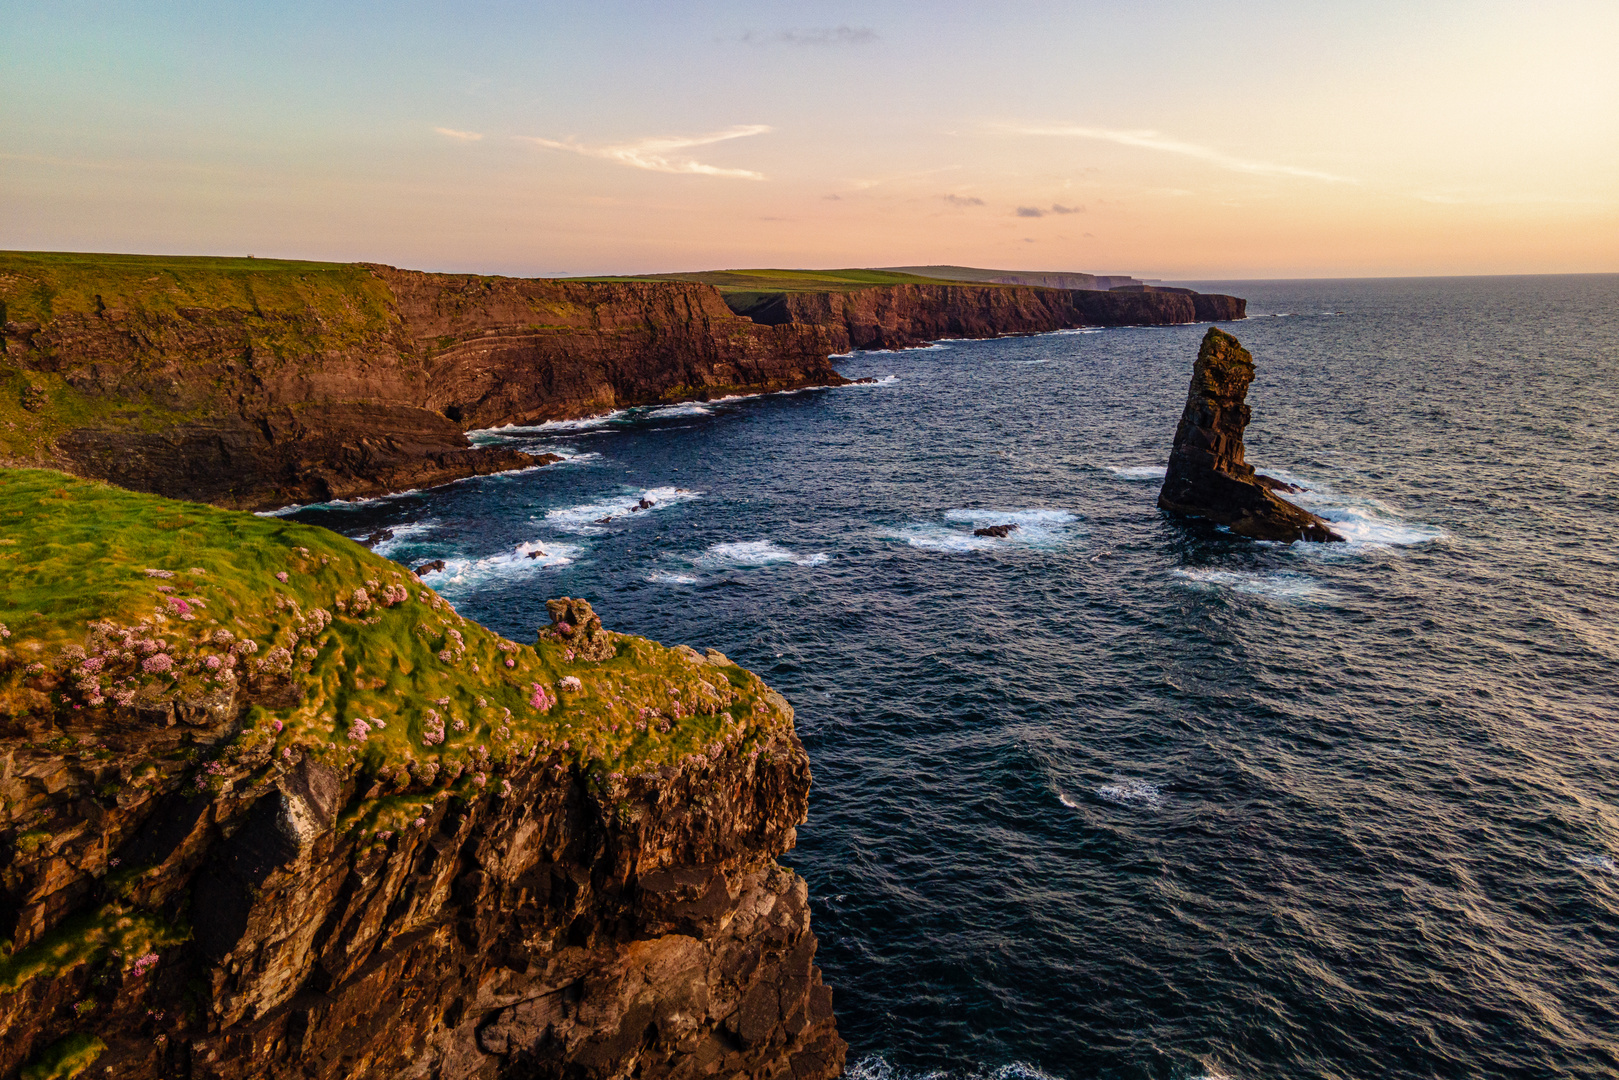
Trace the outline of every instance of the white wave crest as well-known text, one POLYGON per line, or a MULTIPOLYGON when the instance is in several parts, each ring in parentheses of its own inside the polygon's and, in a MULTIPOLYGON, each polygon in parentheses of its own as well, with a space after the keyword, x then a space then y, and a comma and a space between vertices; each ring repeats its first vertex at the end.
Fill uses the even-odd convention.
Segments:
POLYGON ((1129 779, 1096 788, 1096 795, 1104 801, 1119 805, 1135 807, 1158 808, 1162 802, 1162 793, 1158 785, 1138 779, 1129 779))
POLYGON ((1167 467, 1162 465, 1154 466, 1120 466, 1106 465, 1105 469, 1119 478, 1124 480, 1137 481, 1162 481, 1166 475, 1167 467))
POLYGON ((1082 805, 1077 799, 1063 792, 1059 792, 1058 797, 1061 804, 1071 809, 1077 809, 1082 805))
POLYGON ((1077 516, 1068 511, 1040 508, 1013 510, 990 510, 961 508, 946 511, 943 516, 947 524, 932 522, 913 523, 896 529, 888 538, 903 541, 911 546, 926 549, 961 552, 990 550, 1007 547, 1048 549, 1060 546, 1072 538, 1077 516), (973 536, 973 530, 1003 524, 1018 525, 1005 538, 973 536))
POLYGON ((1049 1073, 1032 1064, 1016 1062, 991 1068, 981 1068, 970 1071, 927 1069, 910 1069, 894 1065, 879 1055, 870 1055, 847 1066, 844 1076, 850 1080, 1061 1080, 1055 1074, 1049 1073))
MULTIPOLYGON (((427 520, 380 527, 392 532, 392 536, 377 543, 372 550, 379 555, 386 555, 402 547, 419 541, 439 527, 440 523, 436 518, 427 520)), ((355 537, 358 542, 366 537, 355 537)))
POLYGON ((1298 550, 1330 555, 1359 553, 1371 548, 1382 548, 1415 546, 1446 539, 1449 534, 1443 529, 1433 525, 1410 523, 1400 519, 1399 511, 1376 498, 1341 494, 1328 484, 1295 475, 1283 469, 1262 469, 1267 475, 1305 489, 1300 492, 1280 493, 1282 498, 1311 511, 1328 522, 1347 540, 1348 544, 1297 542, 1298 550))
POLYGON ((1581 853, 1567 855, 1568 862, 1590 869, 1598 870, 1612 875, 1619 876, 1619 866, 1613 859, 1606 855, 1597 853, 1581 853))
POLYGON ((828 561, 829 557, 826 553, 799 554, 781 547, 770 540, 719 543, 711 546, 694 560, 698 566, 709 569, 752 568, 783 564, 806 566, 820 565, 828 561))
POLYGON ((634 519, 646 514, 659 512, 701 497, 702 493, 674 487, 658 487, 635 491, 630 491, 594 502, 549 510, 544 517, 545 524, 560 531, 589 534, 600 534, 603 530, 601 519, 612 518, 617 524, 622 519, 634 519), (642 510, 635 509, 642 500, 654 504, 649 508, 642 510))
POLYGON ((699 583, 700 579, 693 575, 662 571, 649 573, 644 580, 656 584, 691 585, 699 583))
POLYGON ((1203 568, 1173 569, 1171 574, 1190 586, 1216 590, 1227 589, 1246 594, 1282 600, 1295 601, 1317 600, 1328 596, 1328 591, 1312 578, 1296 572, 1282 571, 1260 573, 1203 568))
POLYGON ((584 551, 583 546, 552 541, 531 541, 519 544, 509 551, 478 558, 463 558, 445 557, 445 571, 426 576, 423 580, 441 594, 469 593, 489 582, 503 580, 570 565, 584 551))

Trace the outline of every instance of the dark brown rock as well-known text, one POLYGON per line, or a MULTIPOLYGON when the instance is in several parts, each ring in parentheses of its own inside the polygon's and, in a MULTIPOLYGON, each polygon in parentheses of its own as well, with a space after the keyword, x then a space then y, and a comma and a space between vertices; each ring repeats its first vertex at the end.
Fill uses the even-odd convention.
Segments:
POLYGON ((1248 538, 1283 541, 1343 541, 1323 519, 1272 494, 1272 487, 1296 490, 1271 478, 1257 476, 1253 467, 1245 462, 1243 434, 1252 413, 1244 400, 1255 371, 1252 357, 1232 335, 1211 327, 1203 339, 1194 367, 1187 402, 1175 434, 1174 444, 1158 504, 1165 511, 1208 519, 1248 538))
POLYGON ((434 560, 421 564, 415 568, 413 572, 418 576, 444 571, 446 566, 445 560, 434 560))
POLYGON ((612 633, 604 630, 601 620, 586 600, 566 597, 548 601, 546 605, 553 623, 541 632, 541 638, 549 638, 566 642, 580 660, 598 661, 610 659, 617 653, 616 639, 612 633))
POLYGON ((1009 523, 976 529, 972 535, 980 537, 1005 538, 1018 527, 1016 523, 1009 523))

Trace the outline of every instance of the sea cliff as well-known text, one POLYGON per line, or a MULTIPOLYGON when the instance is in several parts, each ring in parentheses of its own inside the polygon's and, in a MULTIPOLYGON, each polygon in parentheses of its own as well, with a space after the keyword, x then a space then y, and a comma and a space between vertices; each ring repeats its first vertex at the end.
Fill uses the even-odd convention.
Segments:
POLYGON ((43 470, 1 470, 0 491, 0 1021, 0 1076, 67 1076, 88 1067, 120 1077, 773 1077, 814 1080, 840 1072, 844 1051, 817 968, 804 882, 776 863, 805 814, 810 775, 787 702, 725 656, 609 632, 583 601, 535 602, 535 643, 509 641, 468 620, 402 568, 322 529, 129 492, 43 470))
POLYGON ((914 347, 942 338, 982 338, 1094 326, 1165 325, 1244 318, 1246 302, 1240 298, 1178 290, 1095 291, 1010 285, 966 285, 909 283, 840 290, 733 293, 726 297, 738 313, 768 325, 809 325, 843 332, 852 348, 891 349, 914 347))
POLYGON ((711 286, 677 282, 574 282, 417 273, 381 266, 222 259, 0 253, 0 464, 52 466, 140 490, 249 509, 381 493, 541 463, 519 452, 470 446, 466 429, 583 416, 620 407, 844 383, 827 358, 846 347, 842 335, 806 325, 764 326, 734 314, 711 286))

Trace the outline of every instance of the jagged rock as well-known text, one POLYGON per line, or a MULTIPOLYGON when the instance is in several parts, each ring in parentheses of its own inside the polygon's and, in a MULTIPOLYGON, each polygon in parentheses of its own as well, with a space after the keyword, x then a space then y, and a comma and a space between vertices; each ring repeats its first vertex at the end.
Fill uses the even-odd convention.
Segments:
POLYGON ((1010 532, 1019 528, 1015 522, 976 529, 972 535, 980 537, 1006 538, 1010 532))
POLYGON ((1345 539, 1321 518, 1273 494, 1273 489, 1294 491, 1298 489, 1257 473, 1244 459, 1243 434, 1252 413, 1244 399, 1254 374, 1253 358, 1232 335, 1210 327, 1199 350, 1183 415, 1177 428, 1166 477, 1157 502, 1161 508, 1174 513, 1205 518, 1248 538, 1281 541, 1341 541, 1345 539))
POLYGON ((546 605, 552 619, 552 625, 542 632, 542 637, 549 636, 567 642, 577 658, 592 661, 611 659, 616 654, 617 645, 613 634, 604 630, 600 619, 586 600, 564 597, 548 601, 546 605))
POLYGON ((444 571, 446 567, 445 561, 441 559, 430 561, 422 564, 415 568, 413 572, 419 577, 421 575, 444 571))
POLYGON ((394 532, 390 529, 380 529, 371 533, 365 540, 361 542, 366 548, 374 548, 376 544, 383 542, 394 537, 394 532))

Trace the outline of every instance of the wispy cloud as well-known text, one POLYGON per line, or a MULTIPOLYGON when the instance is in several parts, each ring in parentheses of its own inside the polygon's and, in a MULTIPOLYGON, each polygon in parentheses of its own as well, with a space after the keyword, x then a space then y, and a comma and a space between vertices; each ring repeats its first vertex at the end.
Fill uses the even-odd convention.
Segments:
POLYGON ((1026 218, 1041 218, 1049 214, 1066 215, 1084 212, 1084 206, 1066 206, 1059 204, 1053 204, 1049 209, 1032 206, 1018 206, 1015 212, 1016 216, 1026 218))
POLYGON ((976 207, 985 205, 984 199, 968 196, 960 196, 953 194, 946 194, 940 197, 952 206, 963 207, 976 207))
POLYGON ((871 27, 851 27, 846 24, 834 27, 789 29, 763 34, 747 30, 737 39, 743 43, 756 45, 779 44, 803 47, 821 47, 865 44, 877 40, 878 35, 871 27))
POLYGON ((1195 158, 1227 170, 1255 174, 1285 176, 1334 183, 1359 183, 1355 179, 1317 170, 1282 164, 1245 159, 1226 154, 1214 148, 1172 139, 1152 130, 1120 130, 1081 126, 1006 126, 1001 129, 1017 135, 1064 137, 1110 142, 1120 145, 1195 158))
POLYGON ((694 136, 651 136, 633 142, 601 146, 587 146, 572 140, 560 141, 530 136, 517 136, 522 140, 549 149, 561 150, 612 161, 628 166, 658 172, 703 175, 764 181, 764 174, 751 170, 722 168, 700 162, 681 152, 694 148, 770 132, 772 128, 767 125, 740 125, 718 132, 694 136))
POLYGON ((463 131, 436 126, 433 130, 438 134, 453 139, 464 141, 478 141, 484 138, 482 133, 463 131))

